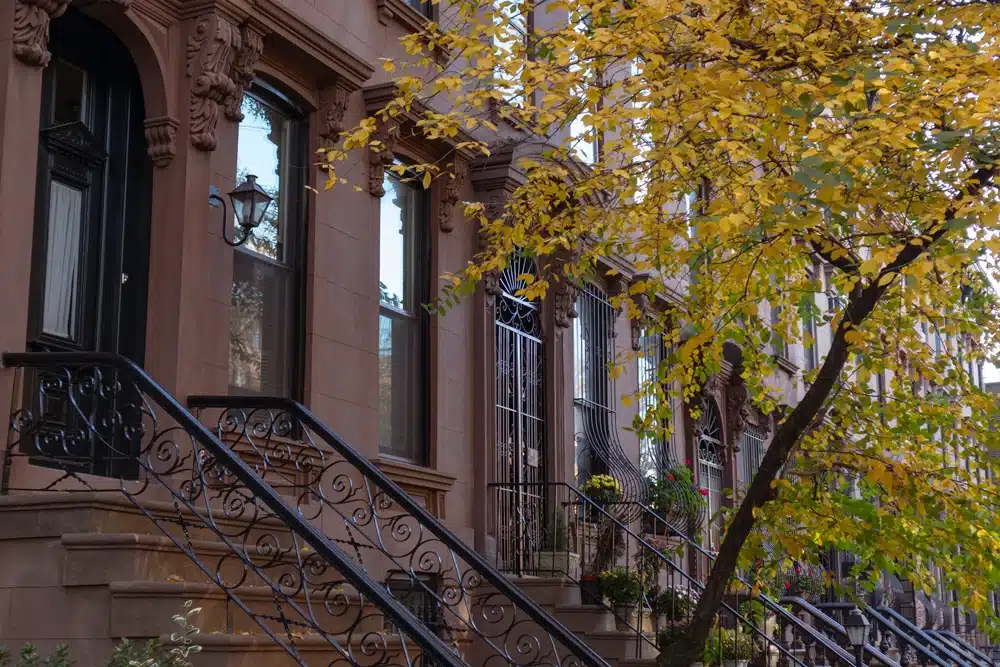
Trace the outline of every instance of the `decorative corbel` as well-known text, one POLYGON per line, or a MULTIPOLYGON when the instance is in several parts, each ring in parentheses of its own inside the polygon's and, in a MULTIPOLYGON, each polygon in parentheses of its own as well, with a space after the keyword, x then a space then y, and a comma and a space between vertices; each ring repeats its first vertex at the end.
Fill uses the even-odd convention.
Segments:
POLYGON ((180 123, 177 119, 167 116, 162 116, 144 120, 144 129, 148 147, 147 152, 155 167, 161 168, 167 166, 176 155, 175 135, 180 123))
POLYGON ((375 139, 379 142, 378 147, 369 145, 369 193, 379 198, 385 195, 384 183, 385 169, 392 164, 395 146, 399 138, 399 124, 392 120, 381 120, 376 130, 375 139))
POLYGON ((441 198, 439 214, 439 227, 442 232, 449 233, 454 230, 453 214, 455 206, 459 200, 461 189, 467 179, 469 171, 468 166, 465 162, 456 159, 453 165, 452 172, 445 184, 444 192, 441 198))
POLYGON ((571 324, 571 320, 579 316, 576 307, 576 301, 579 290, 577 286, 573 284, 565 274, 564 267, 578 260, 581 253, 579 247, 568 249, 561 248, 553 254, 552 270, 554 274, 554 281, 552 289, 555 325, 560 328, 568 328, 571 324))
POLYGON ((219 117, 220 105, 224 105, 235 94, 237 86, 229 76, 234 55, 241 47, 241 33, 229 21, 214 13, 199 18, 193 34, 189 36, 187 43, 187 76, 194 79, 191 89, 189 105, 191 142, 198 150, 211 151, 216 148, 217 140, 215 132, 219 117))
POLYGON ((14 56, 26 65, 45 68, 51 59, 51 54, 48 50, 50 20, 62 16, 69 4, 70 0, 15 0, 12 36, 14 56))
POLYGON ((240 43, 235 52, 230 69, 230 76, 235 87, 233 92, 226 101, 225 117, 231 121, 242 122, 244 116, 242 112, 242 101, 244 92, 249 88, 255 75, 255 71, 263 50, 263 33, 249 24, 244 24, 239 28, 240 43))
MULTIPOLYGON (((486 298, 486 307, 488 312, 492 312, 496 297, 501 293, 500 281, 500 272, 496 269, 489 269, 483 273, 482 282, 486 298)), ((489 220, 496 220, 504 216, 506 197, 498 195, 493 195, 484 204, 484 215, 489 220)), ((477 236, 478 242, 478 250, 480 254, 485 253, 489 248, 488 239, 481 226, 477 236)))
POLYGON ((344 130, 344 122, 349 96, 347 88, 338 81, 332 88, 325 92, 323 96, 321 113, 323 121, 319 131, 319 136, 321 140, 321 149, 332 149, 339 143, 340 135, 344 130))
MULTIPOLYGON (((638 311, 638 316, 630 319, 630 323, 631 343, 633 351, 638 352, 642 349, 641 341, 643 328, 645 327, 652 308, 648 295, 644 292, 639 292, 631 297, 636 306, 638 311)), ((645 273, 634 275, 631 285, 649 280, 650 276, 645 273)))
POLYGON ((729 385, 726 395, 727 418, 730 428, 730 441, 735 452, 740 451, 740 442, 747 425, 751 420, 753 407, 745 383, 737 376, 737 380, 729 385))

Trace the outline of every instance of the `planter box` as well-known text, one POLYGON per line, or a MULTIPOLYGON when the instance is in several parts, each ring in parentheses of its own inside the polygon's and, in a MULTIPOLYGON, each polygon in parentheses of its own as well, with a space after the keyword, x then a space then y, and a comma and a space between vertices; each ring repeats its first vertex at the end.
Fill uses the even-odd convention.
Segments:
POLYGON ((537 569, 539 574, 561 574, 574 581, 579 581, 581 573, 580 555, 575 553, 564 551, 541 551, 536 554, 537 569))

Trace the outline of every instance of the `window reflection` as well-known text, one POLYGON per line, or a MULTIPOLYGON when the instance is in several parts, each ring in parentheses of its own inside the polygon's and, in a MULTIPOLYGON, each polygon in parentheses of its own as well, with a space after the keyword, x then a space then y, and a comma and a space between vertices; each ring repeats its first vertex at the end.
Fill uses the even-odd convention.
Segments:
POLYGON ((380 218, 380 260, 379 385, 380 451, 419 463, 425 463, 424 403, 425 385, 424 358, 426 346, 420 308, 427 298, 426 273, 418 263, 426 254, 420 251, 423 247, 424 231, 427 225, 424 192, 411 183, 401 181, 395 174, 386 174, 384 182, 385 194, 381 201, 380 218))
POLYGON ((237 182, 242 183, 248 174, 256 175, 258 182, 273 199, 261 224, 246 242, 234 251, 233 280, 230 314, 229 384, 231 392, 291 396, 295 362, 296 307, 293 274, 295 268, 289 242, 289 226, 303 224, 298 218, 296 201, 301 194, 292 177, 292 120, 272 106, 254 96, 245 95, 242 105, 244 119, 239 126, 237 161, 237 182))

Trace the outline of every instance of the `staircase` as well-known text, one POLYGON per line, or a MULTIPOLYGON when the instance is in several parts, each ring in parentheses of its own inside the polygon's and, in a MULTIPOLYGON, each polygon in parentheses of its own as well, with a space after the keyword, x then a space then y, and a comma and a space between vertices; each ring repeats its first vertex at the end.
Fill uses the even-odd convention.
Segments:
MULTIPOLYGON (((198 667, 321 665, 462 667, 468 665, 569 665, 608 667, 599 655, 464 544, 300 405, 287 403, 273 409, 274 448, 244 450, 230 439, 225 443, 132 363, 119 356, 95 353, 4 353, 3 366, 16 368, 24 402, 14 414, 4 461, 0 505, 0 555, 10 618, 0 617, 0 633, 11 646, 29 640, 42 646, 70 639, 77 664, 102 665, 117 638, 169 637, 171 616, 189 599, 201 606, 198 667)), ((263 421, 255 418, 221 422, 257 435, 263 421)))

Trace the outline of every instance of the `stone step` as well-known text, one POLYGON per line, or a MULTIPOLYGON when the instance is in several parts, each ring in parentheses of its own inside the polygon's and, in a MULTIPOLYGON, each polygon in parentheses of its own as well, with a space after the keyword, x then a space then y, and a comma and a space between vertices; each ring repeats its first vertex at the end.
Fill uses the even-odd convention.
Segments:
MULTIPOLYGON (((204 634, 264 634, 264 630, 248 613, 213 584, 170 582, 112 582, 109 587, 111 595, 110 628, 112 637, 149 638, 174 632, 178 629, 172 619, 189 599, 202 610, 191 620, 204 634)), ((282 612, 293 624, 305 622, 305 614, 312 613, 312 618, 326 632, 334 635, 349 634, 361 636, 369 632, 381 632, 384 626, 382 613, 370 605, 362 605, 359 597, 343 592, 330 591, 329 595, 317 594, 307 595, 290 590, 283 591, 298 607, 300 613, 284 598, 277 599, 272 588, 243 586, 233 589, 234 595, 273 632, 280 633, 285 629, 280 619, 282 612)), ((309 626, 304 624, 301 632, 307 634, 309 626)))
MULTIPOLYGON (((353 662, 347 662, 333 645, 321 637, 305 635, 294 639, 295 646, 304 663, 310 665, 359 665, 363 667, 375 667, 385 665, 397 665, 401 667, 418 664, 420 650, 413 642, 407 641, 405 658, 401 641, 394 637, 386 637, 381 644, 381 635, 368 637, 364 645, 359 638, 341 647, 351 652, 353 662)), ((223 634, 219 635, 197 635, 196 642, 202 647, 199 652, 189 657, 195 667, 293 667, 301 665, 279 645, 267 636, 223 634)), ((174 644, 167 635, 160 639, 168 646, 174 644)))
POLYGON ((600 605, 555 605, 546 606, 546 610, 569 630, 573 632, 602 632, 615 630, 615 618, 611 611, 600 605))
POLYGON ((655 636, 647 633, 645 637, 648 641, 642 640, 633 632, 622 632, 613 630, 598 632, 579 632, 575 633, 591 648, 607 661, 618 661, 636 659, 654 659, 659 655, 659 651, 655 648, 655 636))
POLYGON ((538 604, 544 606, 567 605, 581 605, 579 586, 565 577, 509 577, 510 581, 538 604))

